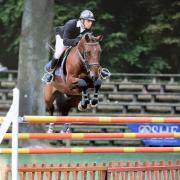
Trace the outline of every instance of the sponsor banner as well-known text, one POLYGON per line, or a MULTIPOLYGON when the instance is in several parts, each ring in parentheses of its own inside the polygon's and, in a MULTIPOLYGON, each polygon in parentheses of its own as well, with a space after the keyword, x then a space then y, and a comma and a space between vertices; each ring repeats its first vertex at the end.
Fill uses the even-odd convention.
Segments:
MULTIPOLYGON (((134 123, 132 124, 128 124, 128 128, 130 128, 132 132, 143 133, 173 133, 180 132, 180 125, 178 124, 172 124, 168 123, 160 124, 146 124, 148 123, 142 124, 138 123, 134 123)), ((143 138, 141 139, 146 146, 179 146, 180 144, 180 138, 143 138)))

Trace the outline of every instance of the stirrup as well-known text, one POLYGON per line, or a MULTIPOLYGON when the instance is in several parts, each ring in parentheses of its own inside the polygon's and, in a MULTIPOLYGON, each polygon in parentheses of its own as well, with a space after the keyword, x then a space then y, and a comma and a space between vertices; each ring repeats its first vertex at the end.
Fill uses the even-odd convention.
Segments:
POLYGON ((53 71, 51 72, 46 72, 43 76, 41 80, 43 81, 41 82, 51 83, 53 81, 54 77, 53 71), (49 78, 52 80, 48 81, 48 79, 49 78))

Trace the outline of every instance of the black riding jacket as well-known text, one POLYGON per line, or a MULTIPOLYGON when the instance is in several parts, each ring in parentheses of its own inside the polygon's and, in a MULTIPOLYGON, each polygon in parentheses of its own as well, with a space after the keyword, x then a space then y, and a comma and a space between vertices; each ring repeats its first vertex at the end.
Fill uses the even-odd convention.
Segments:
POLYGON ((82 32, 80 32, 80 27, 77 27, 77 23, 78 21, 77 19, 74 19, 67 21, 64 26, 60 26, 56 27, 56 35, 59 34, 63 40, 64 47, 65 46, 75 46, 80 38, 77 36, 82 35, 86 33, 91 32, 91 30, 86 29, 82 32))

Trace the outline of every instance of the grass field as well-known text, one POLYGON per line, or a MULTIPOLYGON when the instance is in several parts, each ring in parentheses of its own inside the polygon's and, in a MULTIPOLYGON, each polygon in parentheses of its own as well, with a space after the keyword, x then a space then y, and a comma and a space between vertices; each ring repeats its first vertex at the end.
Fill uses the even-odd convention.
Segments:
MULTIPOLYGON (((47 154, 49 155, 44 154, 40 154, 26 155, 20 154, 19 157, 19 164, 23 164, 28 163, 33 164, 31 163, 36 163, 40 164, 45 163, 49 164, 54 163, 54 164, 63 163, 88 163, 95 162, 97 163, 114 161, 116 162, 122 160, 126 162, 129 161, 134 161, 139 160, 142 162, 146 160, 152 161, 153 160, 159 161, 160 160, 165 160, 166 162, 169 160, 173 160, 174 162, 178 159, 180 159, 180 153, 106 153, 102 154, 98 153, 90 154, 80 154, 74 153, 72 154, 47 154)), ((10 164, 11 162, 11 155, 0 155, 0 164, 10 164)))

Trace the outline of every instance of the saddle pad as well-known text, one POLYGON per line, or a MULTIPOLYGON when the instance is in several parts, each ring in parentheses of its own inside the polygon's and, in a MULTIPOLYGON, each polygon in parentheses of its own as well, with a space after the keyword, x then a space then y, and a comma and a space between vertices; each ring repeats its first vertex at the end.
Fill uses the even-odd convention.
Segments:
MULTIPOLYGON (((64 73, 64 69, 66 58, 68 55, 71 49, 71 48, 72 47, 68 48, 66 52, 64 57, 63 58, 61 65, 62 66, 58 66, 55 71, 55 75, 58 76, 64 76, 65 74, 64 73)), ((50 70, 51 65, 52 61, 51 59, 45 66, 44 68, 45 72, 49 72, 50 70)))
MULTIPOLYGON (((63 68, 64 66, 65 59, 64 57, 60 67, 57 67, 56 71, 55 69, 55 75, 58 76, 64 76, 63 68)), ((52 60, 50 60, 44 67, 45 72, 49 72, 51 66, 52 60)))

